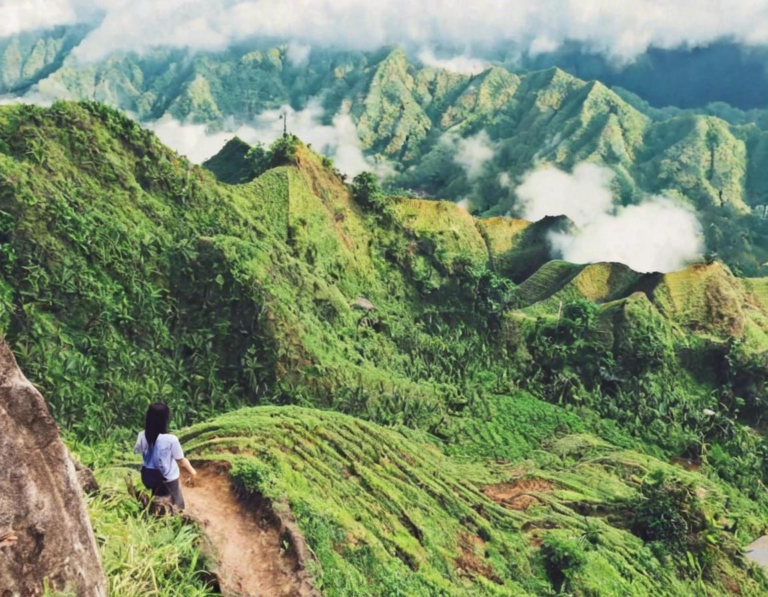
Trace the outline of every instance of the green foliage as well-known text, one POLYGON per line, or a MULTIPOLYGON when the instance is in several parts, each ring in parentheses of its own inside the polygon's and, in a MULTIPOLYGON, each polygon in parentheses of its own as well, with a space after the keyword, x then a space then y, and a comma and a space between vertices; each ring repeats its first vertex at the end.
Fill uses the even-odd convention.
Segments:
POLYGON ((583 568, 587 562, 583 544, 574 537, 565 537, 552 533, 548 533, 543 540, 541 548, 541 555, 550 578, 558 591, 562 591, 567 579, 583 568))
POLYGON ((240 139, 236 137, 228 141, 225 145, 217 154, 206 161, 203 166, 213 172, 219 180, 228 184, 240 184, 248 182, 253 178, 252 171, 258 169, 251 165, 252 159, 251 153, 259 150, 260 146, 252 148, 240 139))
MULTIPOLYGON (((562 435, 583 424, 579 416, 531 398, 497 397, 502 408, 457 432, 465 434, 463 447, 407 428, 390 429, 337 413, 293 407, 259 407, 228 413, 179 434, 191 457, 231 461, 236 483, 261 493, 266 480, 269 496, 290 507, 316 559, 309 567, 318 586, 328 597, 367 595, 551 595, 556 589, 584 595, 602 585, 603 596, 672 596, 694 594, 699 590, 725 597, 734 578, 747 595, 765 590, 761 576, 752 578, 727 531, 718 530, 718 544, 726 547, 708 553, 710 568, 703 578, 680 578, 675 567, 682 559, 668 563, 666 554, 654 552, 627 529, 630 518, 625 509, 652 502, 653 491, 638 485, 636 475, 658 468, 671 476, 674 467, 651 457, 613 446, 585 433, 562 435), (502 492, 521 487, 523 501, 493 500, 494 491, 502 492), (519 444, 493 452, 493 435, 500 439, 519 437, 519 444), (488 439, 482 437, 488 424, 493 430, 488 439), (728 571, 722 579, 717 570, 728 571)), ((727 518, 748 520, 756 504, 725 492, 725 486, 701 475, 682 473, 688 483, 696 483, 695 490, 705 496, 699 503, 727 518)))
POLYGON ((713 563, 715 559, 713 551, 720 544, 727 540, 704 510, 693 484, 670 476, 662 470, 655 470, 640 487, 640 502, 634 502, 633 531, 645 541, 660 544, 660 553, 674 556, 674 560, 680 568, 695 576, 713 563))
POLYGON ((382 190, 375 175, 370 172, 363 172, 353 178, 352 187, 353 196, 358 203, 364 207, 376 213, 382 214, 387 212, 388 204, 388 199, 382 190))
POLYGON ((258 494, 269 497, 273 494, 274 487, 273 473, 269 467, 263 463, 245 458, 238 458, 233 460, 230 474, 235 483, 239 485, 244 491, 258 494))
MULTIPOLYGON (((743 112, 718 101, 691 111, 673 107, 654 109, 627 91, 611 88, 617 73, 606 67, 598 70, 607 81, 581 80, 556 67, 517 74, 497 65, 475 76, 414 65, 400 48, 363 52, 315 50, 301 68, 290 63, 287 47, 262 48, 256 41, 208 54, 158 48, 140 55, 129 53, 85 66, 64 58, 81 40, 88 27, 17 35, 0 43, 0 90, 21 92, 44 80, 49 91, 59 89, 62 96, 98 100, 134 113, 144 122, 169 115, 179 120, 209 124, 216 130, 288 104, 301 109, 312 97, 322 97, 323 123, 348 110, 364 149, 373 161, 390 161, 397 171, 389 187, 454 200, 469 198, 480 213, 503 214, 519 209, 513 188, 500 182, 500 174, 515 181, 543 161, 568 170, 583 161, 606 165, 616 172, 615 188, 622 204, 632 203, 649 194, 674 193, 696 208, 710 251, 744 275, 763 275, 768 261, 768 223, 763 210, 768 180, 762 166, 766 155, 765 110, 743 112), (484 132, 494 144, 494 157, 477 177, 470 178, 455 162, 456 143, 446 142, 484 132)), ((221 168, 226 181, 240 178, 241 171, 221 168)), ((659 81, 643 89, 653 95, 659 81)), ((691 93, 687 79, 682 94, 691 93)))
POLYGON ((296 165, 298 155, 298 151, 301 144, 300 140, 295 135, 289 134, 277 139, 270 147, 268 157, 270 167, 274 167, 292 165, 296 165))
MULTIPOLYGON (((740 540, 754 536, 765 518, 763 439, 743 423, 759 420, 768 297, 763 281, 738 279, 717 262, 674 274, 643 276, 616 264, 575 265, 552 261, 514 285, 489 247, 512 228, 504 224, 496 235, 453 203, 385 197, 374 177, 363 174, 348 189, 329 166, 290 136, 268 150, 239 151, 261 175, 247 184, 225 185, 160 145, 155 137, 115 111, 94 103, 58 103, 48 110, 14 105, 0 108, 0 321, 25 371, 43 390, 57 419, 95 464, 114 459, 112 452, 86 446, 101 438, 114 446, 128 427, 139 426, 148 400, 168 400, 177 424, 200 423, 185 436, 197 454, 231 460, 237 486, 290 504, 318 559, 315 576, 328 595, 402 594, 537 595, 553 590, 536 547, 542 529, 562 530, 564 537, 582 537, 584 558, 571 562, 554 542, 547 558, 572 592, 588 594, 603 576, 613 595, 680 595, 705 582, 713 595, 723 594, 718 574, 727 569, 746 587, 759 587, 720 532, 716 550, 654 553, 626 529, 629 513, 618 508, 642 498, 636 486, 648 470, 673 468, 647 455, 684 456, 705 467, 694 483, 710 492, 713 509, 738 515, 740 540), (492 498, 492 486, 535 481, 528 505, 517 509, 492 498), (318 406, 356 415, 273 407, 215 415, 253 404, 318 406), (677 579, 677 568, 689 552, 705 578, 677 579)), ((564 79, 546 100, 556 106, 569 91, 564 79)))
MULTIPOLYGON (((126 493, 124 482, 118 480, 119 475, 125 475, 125 469, 97 469, 97 476, 103 490, 99 495, 88 498, 88 508, 101 554, 102 564, 107 577, 109 594, 118 597, 134 597, 138 595, 157 597, 207 597, 217 594, 212 582, 211 565, 201 554, 201 535, 199 530, 179 517, 158 518, 140 508, 139 504, 126 493)), ((134 483, 138 482, 138 477, 134 475, 134 483)))
POLYGON ((554 322, 548 318, 538 318, 530 340, 529 349, 532 357, 533 381, 543 383, 543 391, 559 403, 572 402, 579 403, 585 400, 588 392, 601 387, 603 380, 612 375, 615 364, 610 348, 604 344, 596 327, 597 304, 583 300, 579 300, 562 306, 562 312, 554 322))

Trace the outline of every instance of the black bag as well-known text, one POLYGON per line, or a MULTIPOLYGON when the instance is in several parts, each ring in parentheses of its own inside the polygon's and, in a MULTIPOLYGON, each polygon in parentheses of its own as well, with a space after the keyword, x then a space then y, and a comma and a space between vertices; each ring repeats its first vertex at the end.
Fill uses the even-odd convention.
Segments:
POLYGON ((162 486, 164 486, 164 478, 162 474, 159 470, 150 468, 143 466, 141 470, 141 478, 142 482, 146 488, 154 491, 158 489, 162 486))
MULTIPOLYGON (((157 469, 142 466, 141 471, 141 478, 142 482, 146 488, 151 490, 155 493, 160 490, 165 488, 165 480, 161 472, 157 469)), ((151 463, 156 443, 152 445, 152 449, 149 460, 151 463)))

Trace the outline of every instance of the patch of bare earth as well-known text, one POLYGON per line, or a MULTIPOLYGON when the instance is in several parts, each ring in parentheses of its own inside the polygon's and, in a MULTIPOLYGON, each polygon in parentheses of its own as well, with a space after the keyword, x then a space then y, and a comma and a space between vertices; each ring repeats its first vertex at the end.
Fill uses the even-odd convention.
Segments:
POLYGON ((491 565, 483 559, 485 548, 485 542, 479 536, 464 532, 459 535, 459 543, 460 553, 455 562, 456 568, 460 574, 467 576, 475 576, 480 575, 492 581, 500 584, 503 582, 496 573, 491 565), (481 552, 483 556, 477 554, 481 552))
POLYGON ((215 554, 222 594, 237 597, 308 597, 317 595, 303 567, 302 557, 294 543, 282 520, 275 513, 267 500, 254 498, 245 501, 240 499, 231 483, 227 465, 223 463, 196 463, 198 474, 192 481, 185 471, 182 476, 186 513, 201 527, 215 554))
POLYGON ((518 511, 524 511, 535 505, 539 504, 542 501, 538 494, 549 492, 553 490, 553 485, 549 482, 541 479, 531 478, 525 478, 517 480, 486 486, 483 491, 486 496, 506 508, 518 511))
POLYGON ((673 457, 669 460, 671 464, 679 466, 690 472, 695 472, 699 471, 702 465, 701 460, 682 457, 673 457))

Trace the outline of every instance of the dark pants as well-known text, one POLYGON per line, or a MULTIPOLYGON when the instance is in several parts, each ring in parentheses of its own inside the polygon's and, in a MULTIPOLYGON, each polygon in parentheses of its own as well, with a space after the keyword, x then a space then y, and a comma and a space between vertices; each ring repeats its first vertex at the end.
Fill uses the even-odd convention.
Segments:
POLYGON ((185 503, 181 489, 180 478, 173 481, 165 481, 159 487, 152 490, 153 496, 170 496, 173 503, 180 509, 185 509, 185 503))
MULTIPOLYGON (((185 509, 185 504, 181 488, 180 479, 169 481, 157 479, 161 475, 152 469, 152 475, 141 475, 146 487, 151 490, 153 496, 160 497, 165 497, 170 496, 172 503, 180 509, 185 509)), ((145 472, 146 468, 141 471, 145 472)))

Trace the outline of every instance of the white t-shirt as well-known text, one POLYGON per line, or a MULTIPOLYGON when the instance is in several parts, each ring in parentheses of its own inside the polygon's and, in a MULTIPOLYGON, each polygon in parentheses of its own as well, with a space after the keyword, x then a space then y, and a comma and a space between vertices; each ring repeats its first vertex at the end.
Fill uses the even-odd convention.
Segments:
POLYGON ((137 441, 133 452, 142 454, 145 467, 159 470, 166 481, 173 481, 178 479, 180 475, 179 468, 176 461, 185 458, 178 438, 172 434, 160 434, 157 439, 153 448, 151 450, 146 440, 144 431, 141 431, 138 435, 137 441))

